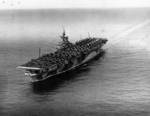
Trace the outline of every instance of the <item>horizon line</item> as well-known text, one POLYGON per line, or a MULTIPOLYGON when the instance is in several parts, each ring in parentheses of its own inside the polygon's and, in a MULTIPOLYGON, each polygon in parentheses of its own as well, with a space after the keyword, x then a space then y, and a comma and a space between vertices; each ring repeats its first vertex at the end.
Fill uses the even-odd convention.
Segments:
POLYGON ((80 10, 85 10, 83 9, 90 10, 101 10, 114 9, 145 9, 150 8, 150 6, 145 6, 147 7, 115 7, 101 8, 77 8, 79 7, 73 8, 68 8, 70 7, 66 8, 14 8, 10 9, 12 8, 8 9, 7 8, 5 9, 0 9, 0 11, 5 10, 63 10, 61 9, 66 10, 64 9, 68 10, 67 9, 75 10, 79 9, 80 10))

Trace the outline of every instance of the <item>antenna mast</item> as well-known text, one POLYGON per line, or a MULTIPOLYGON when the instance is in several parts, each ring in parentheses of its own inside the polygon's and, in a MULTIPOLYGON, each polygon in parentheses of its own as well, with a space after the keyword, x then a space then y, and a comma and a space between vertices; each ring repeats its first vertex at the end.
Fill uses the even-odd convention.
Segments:
POLYGON ((88 36, 90 39, 90 33, 88 31, 88 36))
POLYGON ((39 47, 39 57, 41 57, 41 47, 39 47))

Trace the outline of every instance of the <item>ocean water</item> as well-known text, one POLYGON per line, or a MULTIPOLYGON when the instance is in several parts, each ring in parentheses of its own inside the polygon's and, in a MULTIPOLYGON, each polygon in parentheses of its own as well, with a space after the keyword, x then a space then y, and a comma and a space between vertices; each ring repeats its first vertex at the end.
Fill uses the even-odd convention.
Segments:
POLYGON ((150 45, 150 9, 111 9, 107 10, 89 9, 61 9, 59 10, 32 10, 0 11, 0 69, 0 116, 69 116, 113 116, 150 116, 150 45), (104 53, 101 57, 91 64, 70 75, 63 79, 58 79, 57 82, 48 84, 43 87, 35 87, 31 82, 31 78, 24 76, 22 71, 16 69, 17 66, 30 60, 30 59, 38 57, 38 48, 42 47, 42 54, 47 53, 55 49, 60 36, 64 27, 72 43, 88 36, 89 32, 90 36, 99 37, 104 37, 109 40, 104 48, 104 53))

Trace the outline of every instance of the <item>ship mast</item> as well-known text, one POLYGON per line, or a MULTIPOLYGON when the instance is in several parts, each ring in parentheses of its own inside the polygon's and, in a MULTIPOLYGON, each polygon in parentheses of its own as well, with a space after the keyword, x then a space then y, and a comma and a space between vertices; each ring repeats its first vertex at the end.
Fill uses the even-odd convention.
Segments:
POLYGON ((88 33, 88 37, 91 38, 90 35, 89 31, 88 33))
POLYGON ((41 47, 39 47, 39 57, 41 57, 41 47))

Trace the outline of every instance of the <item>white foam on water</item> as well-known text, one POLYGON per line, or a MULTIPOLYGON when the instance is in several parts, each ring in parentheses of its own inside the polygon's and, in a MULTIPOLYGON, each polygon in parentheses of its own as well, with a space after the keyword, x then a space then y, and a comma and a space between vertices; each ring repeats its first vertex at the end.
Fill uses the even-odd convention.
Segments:
MULTIPOLYGON (((139 23, 137 23, 135 24, 130 26, 122 32, 118 34, 111 37, 111 38, 115 38, 114 39, 110 39, 109 42, 111 44, 109 44, 105 47, 106 49, 112 46, 112 42, 113 44, 113 45, 118 43, 124 40, 125 38, 126 40, 125 36, 128 35, 134 31, 140 28, 141 28, 146 25, 150 23, 150 20, 146 20, 139 23)), ((139 45, 141 47, 146 46, 146 42, 143 41, 145 40, 140 39, 138 40, 133 40, 129 41, 129 44, 134 46, 138 46, 139 45)))

